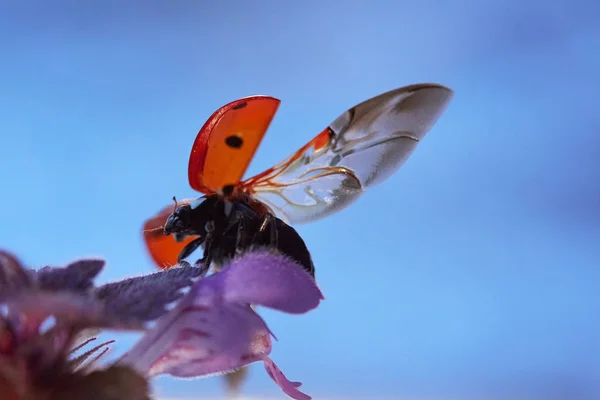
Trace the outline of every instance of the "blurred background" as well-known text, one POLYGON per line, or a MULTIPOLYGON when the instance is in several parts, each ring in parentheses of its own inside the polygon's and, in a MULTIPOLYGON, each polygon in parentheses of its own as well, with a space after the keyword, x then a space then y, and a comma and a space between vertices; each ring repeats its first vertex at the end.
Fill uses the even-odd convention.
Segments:
MULTIPOLYGON (((283 102, 249 170, 248 177, 285 158, 351 106, 386 91, 417 82, 440 82, 456 91, 449 108, 402 169, 349 208, 320 222, 296 226, 311 251, 326 300, 317 310, 299 317, 265 310, 261 312, 278 338, 271 356, 291 380, 299 380, 314 399, 600 399, 600 128, 598 72, 600 68, 600 2, 580 0, 479 2, 474 0, 393 2, 389 1, 218 2, 180 1, 30 1, 0 1, 0 182, 0 244, 34 267, 62 264, 82 256, 104 256, 108 261, 101 282, 153 271, 140 231, 143 221, 177 197, 195 196, 187 181, 188 156, 196 133, 213 111, 231 100, 254 94, 268 94, 283 102)), ((166 377, 156 380, 156 393, 170 398, 222 398, 224 379, 177 380, 166 377)), ((251 398, 281 398, 282 394, 258 363, 251 367, 242 392, 251 398)), ((115 345, 116 353, 128 343, 126 337, 115 345)))

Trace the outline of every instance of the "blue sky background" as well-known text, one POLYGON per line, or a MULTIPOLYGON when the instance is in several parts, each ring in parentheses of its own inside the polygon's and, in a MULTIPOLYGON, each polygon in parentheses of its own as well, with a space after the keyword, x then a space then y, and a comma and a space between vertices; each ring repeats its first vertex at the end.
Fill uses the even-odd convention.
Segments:
MULTIPOLYGON (((346 210, 320 222, 296 227, 312 251, 320 284, 327 298, 320 308, 302 317, 262 312, 279 339, 272 356, 291 380, 301 380, 312 396, 373 397, 527 396, 570 400, 600 398, 600 122, 598 111, 600 56, 600 4, 594 1, 457 1, 235 2, 147 2, 29 1, 0 3, 0 179, 3 184, 0 206, 0 243, 34 266, 65 263, 81 256, 103 256, 110 262, 101 279, 105 281, 153 270, 139 233, 143 220, 177 197, 194 195, 187 182, 188 155, 198 129, 216 108, 243 95, 266 94, 282 98, 282 105, 248 173, 256 173, 290 154, 352 105, 390 89, 418 82, 439 82, 457 92, 447 111, 402 169, 346 210)), ((222 393, 220 378, 186 381, 160 378, 156 389, 162 394, 193 395, 222 393)), ((258 364, 254 366, 245 387, 247 393, 273 395, 280 393, 258 364)))

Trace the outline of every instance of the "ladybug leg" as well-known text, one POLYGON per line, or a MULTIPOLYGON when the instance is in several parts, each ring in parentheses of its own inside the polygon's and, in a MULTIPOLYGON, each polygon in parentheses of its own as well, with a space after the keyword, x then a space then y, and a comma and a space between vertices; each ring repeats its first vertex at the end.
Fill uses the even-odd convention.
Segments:
POLYGON ((236 240, 236 245, 235 249, 236 255, 240 255, 243 251, 245 248, 245 225, 243 217, 239 216, 238 226, 236 240))
POLYGON ((212 261, 212 257, 211 253, 212 247, 214 240, 214 236, 215 226, 213 221, 207 222, 205 227, 206 233, 204 250, 204 254, 202 258, 195 263, 196 266, 200 263, 203 264, 202 268, 205 268, 207 272, 209 268, 212 261))
MULTIPOLYGON (((179 256, 178 263, 182 266, 187 267, 191 267, 190 263, 184 260, 204 242, 205 242, 205 238, 198 238, 189 243, 182 251, 179 256)), ((205 276, 209 269, 209 265, 206 261, 208 257, 205 255, 194 263, 193 267, 201 269, 200 273, 200 277, 205 276)))
POLYGON ((235 214, 230 221, 227 231, 236 229, 236 234, 235 255, 238 256, 242 254, 246 250, 248 246, 247 239, 247 229, 246 218, 242 210, 237 210, 235 214))
POLYGON ((227 226, 223 232, 223 236, 232 237, 231 235, 235 235, 236 241, 234 250, 236 255, 240 255, 247 247, 247 217, 244 212, 244 208, 237 208, 230 214, 227 226))
POLYGON ((186 258, 194 252, 197 248, 201 246, 205 239, 204 237, 200 237, 196 239, 195 239, 186 245, 182 250, 178 256, 178 263, 184 266, 191 266, 188 262, 183 260, 186 258))
POLYGON ((267 213, 264 218, 257 233, 254 235, 253 242, 255 242, 257 235, 262 234, 268 230, 269 230, 270 239, 269 244, 277 249, 278 243, 278 239, 277 222, 275 218, 271 213, 267 213))
POLYGON ((275 217, 269 213, 268 215, 267 213, 267 218, 269 219, 270 235, 271 241, 271 245, 275 247, 278 247, 278 235, 277 222, 275 217))
POLYGON ((207 273, 209 269, 210 265, 206 262, 207 258, 207 256, 203 256, 202 258, 197 260, 194 264, 194 267, 200 269, 200 277, 204 277, 207 273))

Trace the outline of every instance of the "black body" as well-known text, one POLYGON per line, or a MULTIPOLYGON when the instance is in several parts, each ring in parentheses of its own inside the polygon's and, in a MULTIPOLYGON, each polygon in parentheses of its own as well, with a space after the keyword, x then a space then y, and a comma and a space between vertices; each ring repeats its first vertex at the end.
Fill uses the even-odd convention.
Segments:
POLYGON ((293 228, 269 212, 259 202, 253 207, 246 199, 226 199, 219 195, 215 194, 201 198, 194 202, 176 208, 168 218, 164 228, 164 234, 173 234, 177 240, 182 240, 189 235, 198 237, 188 244, 179 255, 179 263, 187 263, 183 260, 193 253, 200 246, 204 246, 204 256, 194 264, 208 271, 212 263, 220 265, 246 250, 262 246, 274 248, 298 262, 308 272, 314 277, 314 267, 311 256, 303 240, 293 228))

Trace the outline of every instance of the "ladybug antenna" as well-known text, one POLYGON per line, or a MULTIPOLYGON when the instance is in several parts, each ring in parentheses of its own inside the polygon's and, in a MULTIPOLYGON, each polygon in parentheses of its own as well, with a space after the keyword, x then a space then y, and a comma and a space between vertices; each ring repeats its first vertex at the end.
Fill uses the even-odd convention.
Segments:
POLYGON ((160 231, 164 230, 163 229, 163 226, 159 226, 159 227, 152 228, 143 230, 143 233, 149 233, 153 232, 161 230, 160 231))
POLYGON ((177 207, 177 203, 176 196, 172 196, 174 197, 172 198, 174 202, 174 211, 175 211, 177 207))

